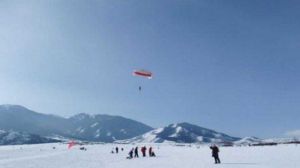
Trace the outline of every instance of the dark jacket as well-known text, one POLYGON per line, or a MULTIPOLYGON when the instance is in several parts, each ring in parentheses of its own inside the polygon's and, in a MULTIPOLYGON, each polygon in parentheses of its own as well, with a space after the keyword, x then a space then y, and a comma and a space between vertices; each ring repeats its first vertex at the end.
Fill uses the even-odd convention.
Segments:
POLYGON ((219 150, 220 149, 216 146, 213 146, 209 148, 212 150, 212 155, 213 157, 218 156, 219 150))

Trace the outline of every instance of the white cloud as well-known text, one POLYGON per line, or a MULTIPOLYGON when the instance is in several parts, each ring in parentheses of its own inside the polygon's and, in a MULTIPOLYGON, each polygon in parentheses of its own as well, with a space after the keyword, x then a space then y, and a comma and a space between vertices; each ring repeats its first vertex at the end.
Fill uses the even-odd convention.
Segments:
POLYGON ((289 137, 300 137, 300 129, 298 130, 294 130, 286 132, 285 135, 289 137))

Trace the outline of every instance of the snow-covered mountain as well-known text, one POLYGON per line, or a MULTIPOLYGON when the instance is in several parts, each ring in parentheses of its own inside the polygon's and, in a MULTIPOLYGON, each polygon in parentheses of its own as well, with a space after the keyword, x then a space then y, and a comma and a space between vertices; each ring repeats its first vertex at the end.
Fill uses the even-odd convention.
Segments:
POLYGON ((42 137, 38 135, 25 133, 24 132, 8 131, 0 130, 0 145, 9 145, 26 144, 32 144, 45 143, 60 142, 60 141, 48 138, 42 137))
POLYGON ((267 145, 284 144, 296 143, 299 144, 300 142, 300 138, 295 138, 297 137, 291 138, 276 138, 262 139, 255 137, 246 137, 242 139, 234 142, 234 145, 239 146, 246 146, 267 145))
POLYGON ((250 137, 246 137, 234 142, 234 145, 241 146, 246 146, 254 144, 261 143, 263 140, 256 137, 252 137, 254 136, 250 137))
POLYGON ((139 136, 129 139, 120 141, 116 141, 116 142, 121 143, 162 143, 166 142, 187 143, 212 143, 231 142, 235 141, 240 139, 241 138, 234 137, 205 128, 195 125, 187 123, 179 123, 177 124, 172 124, 168 126, 161 128, 156 129, 139 136))
POLYGON ((76 138, 83 139, 93 141, 112 142, 116 140, 128 139, 144 133, 153 129, 153 128, 144 124, 133 120, 118 116, 102 115, 91 115, 82 113, 69 118, 69 119, 75 127, 71 131, 73 136, 78 137, 76 138))
POLYGON ((0 129, 8 130, 12 130, 22 132, 26 132, 34 134, 36 134, 44 136, 48 136, 54 134, 56 134, 64 136, 68 136, 70 133, 69 131, 72 127, 71 123, 66 119, 61 117, 39 113, 33 111, 26 108, 22 106, 16 105, 1 105, 0 108, 0 129))
POLYGON ((43 136, 51 137, 55 136, 59 136, 67 138, 71 138, 89 141, 109 142, 113 142, 114 140, 118 140, 131 138, 143 134, 153 129, 151 127, 139 122, 133 120, 118 116, 101 115, 97 115, 79 114, 69 118, 65 118, 57 116, 44 114, 35 112, 26 108, 22 106, 16 105, 0 105, 0 129, 7 130, 12 130, 22 132, 26 132, 43 136))
POLYGON ((273 138, 265 139, 261 142, 264 143, 276 143, 281 144, 295 142, 300 142, 300 138, 294 137, 295 138, 288 137, 290 138, 286 137, 288 138, 273 138))

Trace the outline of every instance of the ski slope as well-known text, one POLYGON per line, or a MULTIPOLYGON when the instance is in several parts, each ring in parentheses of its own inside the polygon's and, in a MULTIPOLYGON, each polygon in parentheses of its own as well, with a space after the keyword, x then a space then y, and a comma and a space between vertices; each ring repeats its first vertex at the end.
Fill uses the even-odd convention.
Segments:
POLYGON ((194 146, 190 147, 186 146, 175 146, 164 144, 150 144, 154 149, 157 156, 156 158, 142 157, 135 159, 126 159, 128 151, 135 146, 129 145, 118 145, 120 149, 122 147, 125 149, 118 154, 110 153, 115 144, 85 145, 87 151, 80 151, 78 145, 69 150, 67 148, 67 144, 43 144, 41 145, 27 145, 5 146, 0 146, 0 167, 3 168, 122 168, 126 167, 137 168, 215 168, 213 167, 222 168, 300 168, 299 158, 300 160, 300 146, 294 145, 284 145, 264 147, 224 147, 220 148, 220 152, 221 164, 215 165, 209 148, 205 146, 198 147, 194 146))

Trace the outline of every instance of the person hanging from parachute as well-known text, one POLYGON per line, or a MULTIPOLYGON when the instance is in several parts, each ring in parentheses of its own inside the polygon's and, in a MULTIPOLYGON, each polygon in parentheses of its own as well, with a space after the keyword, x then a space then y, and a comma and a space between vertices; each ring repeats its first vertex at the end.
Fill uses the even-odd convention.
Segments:
MULTIPOLYGON (((152 72, 141 69, 137 70, 135 70, 133 71, 133 75, 136 76, 145 78, 152 79, 153 76, 152 72)), ((140 92, 142 91, 142 87, 140 85, 139 88, 138 88, 140 92)))

